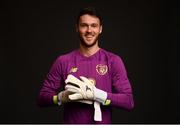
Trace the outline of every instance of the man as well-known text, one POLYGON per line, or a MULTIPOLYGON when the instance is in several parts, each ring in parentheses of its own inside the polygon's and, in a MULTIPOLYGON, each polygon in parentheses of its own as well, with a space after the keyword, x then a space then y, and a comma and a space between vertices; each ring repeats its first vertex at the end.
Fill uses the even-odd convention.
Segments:
POLYGON ((128 79, 125 67, 120 57, 99 47, 98 43, 98 39, 102 31, 102 20, 100 16, 94 8, 89 7, 83 9, 79 14, 77 20, 76 29, 80 39, 80 46, 78 50, 75 50, 67 54, 59 56, 52 66, 45 80, 42 88, 41 88, 38 100, 38 104, 41 106, 60 105, 64 105, 64 115, 63 122, 66 123, 106 123, 111 123, 111 109, 113 106, 129 110, 133 108, 134 106, 132 91, 130 83, 128 79), (63 90, 59 92, 59 88, 63 88, 63 90))

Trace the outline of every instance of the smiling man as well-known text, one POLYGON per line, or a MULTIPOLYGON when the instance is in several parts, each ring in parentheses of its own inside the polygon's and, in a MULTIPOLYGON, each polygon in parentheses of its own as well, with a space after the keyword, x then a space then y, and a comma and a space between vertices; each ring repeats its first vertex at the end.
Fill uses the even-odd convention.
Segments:
POLYGON ((85 14, 86 15, 82 15, 79 20, 79 23, 77 25, 77 31, 79 34, 80 39, 81 43, 82 44, 80 44, 82 48, 84 46, 88 48, 95 46, 99 46, 97 45, 98 43, 98 39, 99 35, 102 31, 102 26, 99 19, 96 17, 91 15, 85 14))
POLYGON ((129 81, 125 67, 122 60, 119 56, 105 50, 99 47, 99 37, 102 32, 102 21, 101 17, 95 8, 90 7, 82 9, 78 16, 76 26, 76 30, 79 35, 80 43, 79 49, 73 51, 64 55, 59 56, 54 63, 51 68, 48 74, 40 91, 38 103, 41 106, 60 105, 58 106, 64 105, 64 111, 63 123, 72 123, 77 124, 83 123, 92 124, 111 123, 111 110, 112 106, 118 107, 122 109, 131 110, 134 106, 134 104, 132 92, 131 85, 129 81), (59 88, 63 88, 63 91, 59 91, 59 88))

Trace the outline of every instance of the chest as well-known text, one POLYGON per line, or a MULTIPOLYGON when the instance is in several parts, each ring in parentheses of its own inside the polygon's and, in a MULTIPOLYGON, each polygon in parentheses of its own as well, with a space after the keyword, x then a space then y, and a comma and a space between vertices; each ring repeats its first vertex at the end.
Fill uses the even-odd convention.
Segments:
POLYGON ((80 77, 78 76, 84 76, 88 78, 90 80, 99 88, 107 91, 111 90, 112 83, 111 82, 111 76, 110 65, 108 61, 100 61, 84 60, 82 61, 72 61, 68 62, 68 64, 64 67, 66 74, 63 76, 67 77, 68 74, 71 74, 78 78, 80 77))

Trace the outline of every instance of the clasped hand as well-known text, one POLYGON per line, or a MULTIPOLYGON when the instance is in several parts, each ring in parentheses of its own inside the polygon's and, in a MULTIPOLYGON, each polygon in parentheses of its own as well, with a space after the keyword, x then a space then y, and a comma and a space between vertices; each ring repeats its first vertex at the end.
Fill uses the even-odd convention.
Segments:
POLYGON ((95 85, 87 78, 83 76, 80 76, 80 79, 77 78, 70 74, 65 81, 66 84, 65 89, 70 92, 75 93, 70 95, 69 94, 69 99, 73 101, 74 99, 74 101, 79 100, 94 100, 94 91, 95 85))

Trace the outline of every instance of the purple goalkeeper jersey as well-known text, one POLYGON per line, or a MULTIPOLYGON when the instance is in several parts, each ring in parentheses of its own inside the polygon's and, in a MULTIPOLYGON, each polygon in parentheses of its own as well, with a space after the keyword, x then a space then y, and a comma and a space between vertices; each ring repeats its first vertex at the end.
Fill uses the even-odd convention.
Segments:
POLYGON ((102 115, 102 121, 98 122, 94 121, 94 109, 93 105, 86 104, 78 102, 73 102, 65 103, 63 113, 64 113, 63 118, 63 123, 93 123, 91 124, 98 123, 111 123, 111 110, 112 106, 113 106, 128 110, 132 109, 134 105, 132 91, 131 86, 129 80, 127 76, 126 70, 122 60, 120 57, 114 54, 103 49, 99 49, 96 53, 89 57, 86 57, 81 54, 79 50, 75 50, 67 54, 59 56, 54 63, 51 68, 45 80, 42 88, 41 88, 39 97, 38 101, 39 105, 44 106, 48 106, 53 105, 53 96, 58 94, 60 87, 64 89, 65 85, 64 81, 67 77, 68 74, 71 74, 78 78, 80 76, 84 76, 92 80, 97 88, 103 90, 107 92, 107 99, 112 100, 109 106, 101 105, 102 115))

